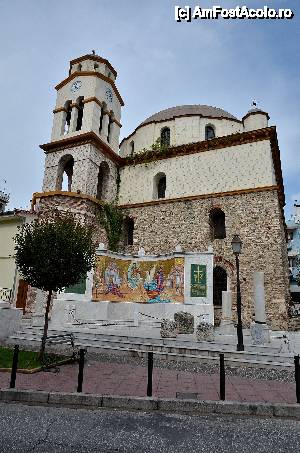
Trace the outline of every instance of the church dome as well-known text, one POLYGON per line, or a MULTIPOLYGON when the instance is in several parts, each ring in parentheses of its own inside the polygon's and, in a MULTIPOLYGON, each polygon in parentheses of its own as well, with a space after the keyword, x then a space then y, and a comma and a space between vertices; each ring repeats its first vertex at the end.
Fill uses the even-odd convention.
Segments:
POLYGON ((231 114, 224 110, 220 108, 204 105, 182 105, 180 106, 172 107, 161 111, 154 114, 141 123, 140 126, 143 126, 150 123, 171 120, 177 117, 192 116, 197 116, 209 118, 217 118, 221 119, 223 118, 238 121, 238 119, 231 114))
POLYGON ((153 145, 160 139, 162 143, 166 143, 170 146, 178 146, 184 144, 199 142, 205 140, 237 133, 243 131, 243 122, 228 112, 220 108, 206 105, 182 105, 165 109, 152 115, 139 124, 131 134, 123 139, 120 145, 120 155, 125 156, 132 155, 141 152, 146 149, 152 149, 153 145))

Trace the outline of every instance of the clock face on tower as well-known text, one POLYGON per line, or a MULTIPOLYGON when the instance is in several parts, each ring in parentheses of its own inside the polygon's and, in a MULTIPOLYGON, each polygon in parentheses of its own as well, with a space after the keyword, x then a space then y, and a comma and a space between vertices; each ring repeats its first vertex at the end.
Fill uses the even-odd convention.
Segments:
POLYGON ((74 93, 80 89, 82 85, 82 83, 79 79, 78 81, 73 82, 73 84, 72 84, 70 89, 72 93, 74 93))
POLYGON ((106 98, 108 102, 112 102, 113 100, 113 94, 111 88, 107 87, 106 90, 105 95, 106 93, 106 98))

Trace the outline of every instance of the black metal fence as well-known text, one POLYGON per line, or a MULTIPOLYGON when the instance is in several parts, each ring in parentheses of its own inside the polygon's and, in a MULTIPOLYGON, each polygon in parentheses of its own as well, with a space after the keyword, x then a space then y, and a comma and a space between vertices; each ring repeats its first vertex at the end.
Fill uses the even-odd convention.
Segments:
MULTIPOLYGON (((220 400, 226 400, 226 382, 225 357, 222 352, 219 356, 219 390, 220 400)), ((147 352, 147 397, 152 397, 153 379, 154 352, 147 352)), ((79 352, 78 363, 79 367, 78 371, 78 375, 77 392, 82 392, 83 387, 84 375, 85 355, 87 351, 86 349, 80 349, 79 352)), ((10 388, 15 388, 16 381, 17 375, 18 363, 19 347, 17 344, 14 349, 12 364, 10 384, 10 388)), ((300 405, 300 359, 299 355, 294 356, 295 375, 296 391, 296 400, 300 405)))

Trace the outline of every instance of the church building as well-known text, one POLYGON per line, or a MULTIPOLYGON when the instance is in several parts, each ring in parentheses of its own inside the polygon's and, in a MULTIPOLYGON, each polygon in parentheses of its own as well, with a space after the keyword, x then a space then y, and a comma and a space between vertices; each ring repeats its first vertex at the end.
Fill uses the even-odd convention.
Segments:
MULTIPOLYGON (((124 103, 116 85, 117 72, 107 60, 92 53, 72 60, 67 77, 56 86, 57 95, 51 141, 40 146, 45 154, 45 167, 42 191, 33 194, 33 209, 37 214, 56 207, 73 211, 95 220, 102 202, 116 202, 125 215, 123 240, 119 248, 123 252, 136 254, 142 246, 146 253, 159 254, 170 253, 179 245, 184 252, 203 251, 212 248, 214 255, 214 304, 216 325, 220 316, 222 291, 231 290, 235 305, 236 279, 235 260, 231 245, 232 237, 238 233, 243 243, 240 265, 243 322, 248 326, 253 318, 253 275, 255 271, 263 271, 265 275, 265 286, 267 321, 272 329, 288 329, 289 286, 284 214, 283 210, 285 202, 279 149, 276 128, 269 125, 269 114, 257 108, 252 108, 240 119, 220 108, 203 105, 185 105, 169 108, 154 114, 141 122, 131 134, 120 142, 121 110, 124 103)), ((99 242, 107 243, 105 232, 99 223, 97 235, 99 242)))

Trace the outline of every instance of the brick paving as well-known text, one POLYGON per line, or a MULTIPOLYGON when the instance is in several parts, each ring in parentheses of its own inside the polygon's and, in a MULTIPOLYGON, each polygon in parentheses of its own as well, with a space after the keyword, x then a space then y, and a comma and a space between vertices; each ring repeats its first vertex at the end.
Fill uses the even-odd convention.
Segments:
MULTIPOLYGON (((139 365, 123 364, 88 360, 85 365, 84 373, 83 392, 88 393, 127 396, 146 396, 147 374, 147 368, 139 365)), ((205 400, 219 400, 219 374, 206 374, 199 372, 193 372, 181 371, 163 368, 153 368, 153 396, 167 398, 186 397, 190 394, 195 394, 196 399, 205 400)), ((296 395, 295 384, 281 381, 243 378, 239 376, 226 376, 226 400, 250 402, 291 403, 296 403, 296 395)), ((41 372, 29 375, 20 373, 17 375, 16 388, 65 392, 75 392, 77 387, 78 364, 70 364, 59 367, 59 372, 41 372)), ((9 388, 10 373, 0 372, 0 388, 9 388)))

